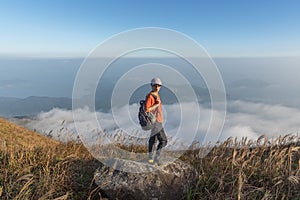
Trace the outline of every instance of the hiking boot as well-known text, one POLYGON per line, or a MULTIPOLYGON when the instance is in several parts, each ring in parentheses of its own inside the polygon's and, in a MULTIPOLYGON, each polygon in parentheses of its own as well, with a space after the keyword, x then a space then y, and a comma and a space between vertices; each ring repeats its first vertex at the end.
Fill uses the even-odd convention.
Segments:
POLYGON ((153 159, 149 159, 148 162, 150 164, 154 164, 154 160, 153 159))

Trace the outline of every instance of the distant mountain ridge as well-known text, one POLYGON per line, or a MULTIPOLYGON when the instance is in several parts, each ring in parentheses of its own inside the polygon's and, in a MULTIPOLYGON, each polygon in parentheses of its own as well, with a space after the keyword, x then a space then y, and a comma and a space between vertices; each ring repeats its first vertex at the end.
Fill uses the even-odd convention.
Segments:
POLYGON ((0 97, 0 115, 4 117, 8 117, 25 116, 35 115, 41 112, 41 111, 45 111, 46 112, 54 108, 72 109, 72 100, 71 98, 59 97, 45 97, 29 96, 31 97, 23 98, 24 99, 19 98, 5 97, 0 97))
MULTIPOLYGON (((31 96, 26 98, 0 97, 0 116, 8 118, 15 117, 23 117, 34 116, 41 112, 47 112, 55 108, 59 108, 68 110, 72 110, 72 99, 65 97, 49 97, 31 96)), ((179 103, 179 100, 188 102, 191 101, 197 101, 201 103, 210 106, 210 98, 209 89, 201 87, 193 86, 192 87, 196 95, 196 99, 189 94, 186 90, 184 86, 174 86, 170 88, 162 87, 160 94, 164 105, 170 104, 174 104, 179 103), (181 94, 180 99, 178 99, 173 90, 180 90, 181 94)), ((111 99, 112 95, 113 87, 111 88, 107 88, 104 90, 97 90, 95 97, 95 104, 96 109, 104 112, 108 112, 111 108, 111 99)), ((139 103, 140 100, 145 98, 145 96, 149 93, 151 88, 147 84, 137 89, 131 96, 128 103, 131 104, 139 103)), ((120 96, 124 96, 128 95, 128 91, 122 91, 120 96)), ((86 103, 90 102, 85 98, 79 100, 86 103)), ((116 106, 124 106, 124 102, 116 106)), ((217 94, 221 94, 221 91, 217 91, 216 90, 217 94)))

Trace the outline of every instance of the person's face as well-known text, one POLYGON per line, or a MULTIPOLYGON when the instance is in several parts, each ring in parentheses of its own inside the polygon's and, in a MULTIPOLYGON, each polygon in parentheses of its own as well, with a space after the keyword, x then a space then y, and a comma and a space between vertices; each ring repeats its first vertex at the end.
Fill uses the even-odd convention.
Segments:
POLYGON ((161 86, 162 85, 154 84, 156 85, 152 85, 152 89, 153 91, 158 92, 160 90, 161 86))

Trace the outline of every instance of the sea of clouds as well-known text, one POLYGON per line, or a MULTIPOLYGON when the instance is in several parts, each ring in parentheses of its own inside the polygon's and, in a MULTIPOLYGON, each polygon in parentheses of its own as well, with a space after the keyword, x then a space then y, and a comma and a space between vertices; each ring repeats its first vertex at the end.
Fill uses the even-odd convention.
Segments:
MULTIPOLYGON (((269 138, 275 138, 280 135, 293 134, 297 135, 300 130, 300 109, 279 105, 273 105, 261 103, 247 102, 238 100, 227 102, 227 111, 223 128, 220 133, 212 127, 208 137, 207 132, 213 112, 214 120, 222 121, 222 112, 205 107, 192 102, 182 103, 183 104, 164 105, 164 113, 165 121, 164 125, 166 133, 171 139, 169 145, 174 145, 175 141, 191 142, 196 140, 202 143, 204 137, 213 138, 213 142, 220 141, 224 141, 230 137, 235 137, 239 139, 246 137, 254 140, 263 135, 269 138), (187 113, 196 112, 199 107, 200 117, 195 119, 195 115, 184 115, 184 121, 182 111, 183 107, 187 113)), ((138 105, 135 104, 114 109, 114 112, 90 112, 87 108, 74 110, 66 110, 55 108, 48 112, 42 112, 33 119, 29 120, 17 121, 23 125, 42 134, 64 141, 71 140, 80 140, 95 142, 95 137, 104 132, 111 135, 116 134, 127 135, 147 140, 149 136, 150 132, 142 131, 138 123, 137 112, 138 114, 138 105), (77 119, 74 123, 73 115, 76 114, 77 119), (84 130, 78 136, 77 130, 84 130), (94 122, 96 117, 97 123, 94 122)))

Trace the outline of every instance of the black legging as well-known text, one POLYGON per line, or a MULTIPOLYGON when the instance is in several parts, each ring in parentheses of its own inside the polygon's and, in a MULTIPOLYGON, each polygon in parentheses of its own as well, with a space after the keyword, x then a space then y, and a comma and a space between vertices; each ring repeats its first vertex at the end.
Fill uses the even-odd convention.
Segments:
POLYGON ((157 140, 159 141, 159 145, 158 143, 155 156, 155 160, 157 160, 160 155, 160 153, 161 149, 167 145, 167 138, 164 130, 161 124, 162 123, 157 123, 151 131, 151 136, 150 136, 148 149, 149 151, 149 159, 152 159, 153 155, 153 148, 157 140))

